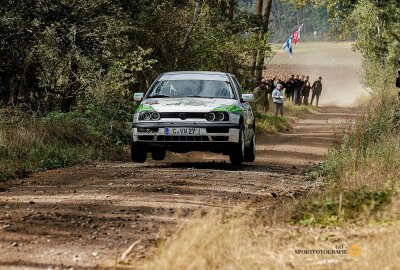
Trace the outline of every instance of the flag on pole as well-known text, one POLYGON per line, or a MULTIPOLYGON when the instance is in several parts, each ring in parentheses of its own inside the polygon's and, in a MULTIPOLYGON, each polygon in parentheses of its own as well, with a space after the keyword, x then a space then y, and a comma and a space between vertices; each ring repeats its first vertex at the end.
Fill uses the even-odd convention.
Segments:
POLYGON ((285 43, 284 42, 283 49, 290 54, 291 58, 293 57, 292 51, 292 47, 293 35, 291 35, 285 43))
POLYGON ((293 41, 295 44, 296 45, 297 45, 301 37, 301 31, 304 24, 302 24, 293 34, 293 41))

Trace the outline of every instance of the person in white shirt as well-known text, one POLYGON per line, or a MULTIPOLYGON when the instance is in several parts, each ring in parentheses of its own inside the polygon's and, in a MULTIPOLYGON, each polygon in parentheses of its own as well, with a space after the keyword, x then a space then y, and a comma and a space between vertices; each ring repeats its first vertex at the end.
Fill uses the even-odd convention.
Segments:
POLYGON ((283 88, 283 85, 278 83, 272 94, 273 102, 275 106, 275 115, 277 116, 279 112, 282 117, 283 115, 283 109, 284 97, 282 92, 283 88))

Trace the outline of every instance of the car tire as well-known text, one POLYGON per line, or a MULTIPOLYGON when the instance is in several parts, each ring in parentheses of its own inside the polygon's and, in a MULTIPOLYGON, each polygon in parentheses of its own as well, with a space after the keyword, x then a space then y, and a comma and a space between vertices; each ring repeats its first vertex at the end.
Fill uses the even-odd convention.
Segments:
POLYGON ((255 161, 256 153, 256 143, 255 134, 253 134, 249 147, 246 147, 245 150, 245 154, 244 161, 247 162, 253 162, 255 161))
POLYGON ((229 155, 230 161, 233 164, 231 165, 239 166, 243 163, 244 159, 245 145, 244 130, 243 126, 240 127, 239 136, 239 142, 235 145, 233 150, 231 151, 229 155))
POLYGON ((157 161, 161 161, 165 159, 166 155, 166 150, 164 149, 159 149, 152 152, 152 159, 157 161))
POLYGON ((131 145, 131 158, 132 162, 143 163, 146 161, 147 157, 147 151, 141 147, 139 146, 135 146, 132 142, 131 145))

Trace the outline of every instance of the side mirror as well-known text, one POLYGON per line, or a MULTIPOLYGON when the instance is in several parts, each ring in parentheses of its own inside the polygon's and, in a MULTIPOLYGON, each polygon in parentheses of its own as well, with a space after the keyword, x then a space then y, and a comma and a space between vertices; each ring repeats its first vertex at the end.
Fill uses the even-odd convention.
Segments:
POLYGON ((144 94, 139 92, 135 93, 134 94, 134 101, 141 101, 143 98, 144 94))
POLYGON ((250 102, 254 101, 254 95, 252 94, 242 94, 242 95, 241 99, 245 102, 250 102))

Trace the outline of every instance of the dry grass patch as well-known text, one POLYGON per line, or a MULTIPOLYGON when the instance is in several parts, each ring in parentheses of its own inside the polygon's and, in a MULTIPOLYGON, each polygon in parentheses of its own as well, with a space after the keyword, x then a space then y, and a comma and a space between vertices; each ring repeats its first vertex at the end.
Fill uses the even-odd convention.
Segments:
POLYGON ((188 269, 192 270, 205 269, 325 269, 396 269, 400 263, 400 244, 397 240, 400 236, 400 227, 398 223, 381 227, 374 225, 318 228, 284 225, 266 226, 262 225, 261 220, 255 217, 254 212, 240 207, 227 214, 213 212, 202 218, 198 217, 187 222, 171 237, 154 251, 154 255, 145 262, 144 269, 157 269, 161 270, 178 269, 188 269), (298 254, 295 250, 335 250, 339 249, 347 251, 350 246, 361 248, 361 254, 353 256, 346 254, 298 254))

